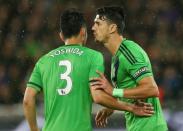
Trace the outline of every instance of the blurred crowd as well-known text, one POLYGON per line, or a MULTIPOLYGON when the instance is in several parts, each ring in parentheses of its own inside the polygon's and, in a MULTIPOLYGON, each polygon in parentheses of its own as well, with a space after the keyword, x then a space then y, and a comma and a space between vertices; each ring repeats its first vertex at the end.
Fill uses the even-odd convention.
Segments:
POLYGON ((57 47, 64 44, 59 40, 59 25, 60 15, 63 10, 70 7, 75 7, 84 12, 87 19, 89 36, 87 46, 89 47, 103 52, 106 62, 106 73, 109 78, 111 55, 100 45, 95 43, 93 39, 91 29, 95 15, 95 9, 105 5, 122 5, 124 8, 126 16, 126 26, 124 36, 125 38, 133 40, 143 47, 147 51, 153 66, 154 75, 159 87, 161 101, 165 103, 172 100, 179 101, 183 93, 183 13, 183 0, 130 0, 126 1, 118 0, 115 1, 111 0, 106 1, 104 0, 74 0, 70 1, 64 0, 5 0, 7 1, 0 0, 0 104, 12 104, 21 102, 27 81, 36 61, 44 54, 57 47))

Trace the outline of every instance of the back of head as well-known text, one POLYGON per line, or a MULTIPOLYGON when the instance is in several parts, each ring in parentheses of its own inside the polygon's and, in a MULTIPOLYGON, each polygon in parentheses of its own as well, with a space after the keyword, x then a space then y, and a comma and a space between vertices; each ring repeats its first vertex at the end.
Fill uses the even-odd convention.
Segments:
POLYGON ((117 25, 118 33, 121 34, 122 34, 125 26, 125 18, 123 8, 119 6, 104 6, 106 7, 99 8, 97 9, 96 14, 99 15, 99 18, 105 20, 110 21, 108 22, 115 23, 117 25))
POLYGON ((86 22, 82 13, 73 8, 66 10, 62 13, 60 23, 60 30, 62 33, 65 39, 70 38, 73 36, 77 36, 79 34, 80 30, 82 27, 86 27, 86 22))

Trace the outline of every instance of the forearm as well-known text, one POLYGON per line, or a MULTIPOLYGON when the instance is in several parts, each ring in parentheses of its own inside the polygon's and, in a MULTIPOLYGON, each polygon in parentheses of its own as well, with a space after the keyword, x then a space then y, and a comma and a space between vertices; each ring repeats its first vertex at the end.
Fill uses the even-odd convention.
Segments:
POLYGON ((157 97, 159 92, 157 87, 151 87, 151 85, 147 86, 149 85, 141 85, 143 86, 139 86, 135 88, 131 89, 124 89, 123 92, 123 96, 124 98, 137 99, 141 99, 151 97, 157 97))
POLYGON ((134 99, 141 99, 151 97, 157 97, 159 94, 158 88, 155 81, 153 77, 146 77, 139 81, 136 87, 132 88, 128 88, 122 89, 117 88, 117 89, 112 87, 112 86, 104 77, 103 79, 99 78, 94 78, 95 82, 93 82, 89 85, 93 88, 97 89, 101 89, 105 91, 108 94, 115 97, 122 97, 134 99))
POLYGON ((95 90, 93 94, 92 92, 92 94, 94 101, 95 102, 99 104, 112 109, 115 110, 129 111, 132 112, 132 105, 124 102, 119 101, 115 98, 105 93, 104 91, 100 90, 95 90))
POLYGON ((29 125, 29 126, 31 130, 32 131, 38 131, 38 128, 36 118, 36 113, 35 100, 27 102, 24 102, 23 106, 24 108, 24 113, 29 125))

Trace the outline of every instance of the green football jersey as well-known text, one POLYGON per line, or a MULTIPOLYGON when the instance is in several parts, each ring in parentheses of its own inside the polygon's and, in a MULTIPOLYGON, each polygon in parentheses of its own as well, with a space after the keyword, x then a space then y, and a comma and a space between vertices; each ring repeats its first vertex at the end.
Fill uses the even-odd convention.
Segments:
MULTIPOLYGON (((149 59, 146 53, 145 52, 139 45, 132 41, 124 39, 115 55, 112 57, 111 74, 111 79, 115 88, 125 89, 134 88, 136 87, 139 81, 145 77, 152 76, 153 76, 151 64, 149 59)), ((155 113, 153 116, 149 117, 141 117, 137 116, 130 112, 125 112, 126 126, 128 131, 167 131, 167 125, 165 119, 164 119, 161 107, 159 100, 159 98, 155 97, 151 97, 153 98, 147 98, 145 101, 152 104, 154 108, 155 113)), ((134 103, 135 101, 134 99, 120 98, 121 101, 129 102, 130 103, 134 103)))
POLYGON ((96 70, 104 72, 103 57, 101 53, 80 45, 66 45, 58 48, 52 51, 45 55, 37 62, 35 67, 32 73, 29 81, 27 86, 35 89, 38 91, 43 91, 44 95, 44 102, 45 108, 44 106, 45 123, 42 131, 92 131, 91 120, 92 98, 90 92, 89 83, 89 79, 94 77, 98 77, 96 70))

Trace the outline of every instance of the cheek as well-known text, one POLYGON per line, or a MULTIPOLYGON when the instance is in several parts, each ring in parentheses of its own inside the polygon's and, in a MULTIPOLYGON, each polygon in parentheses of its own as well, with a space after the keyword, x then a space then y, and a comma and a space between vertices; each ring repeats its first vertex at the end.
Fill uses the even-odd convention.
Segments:
POLYGON ((101 30, 101 35, 104 37, 106 37, 108 33, 109 32, 105 29, 101 30))
POLYGON ((102 39, 106 37, 107 33, 107 32, 106 28, 101 28, 103 27, 97 29, 99 30, 96 31, 99 38, 102 39))

